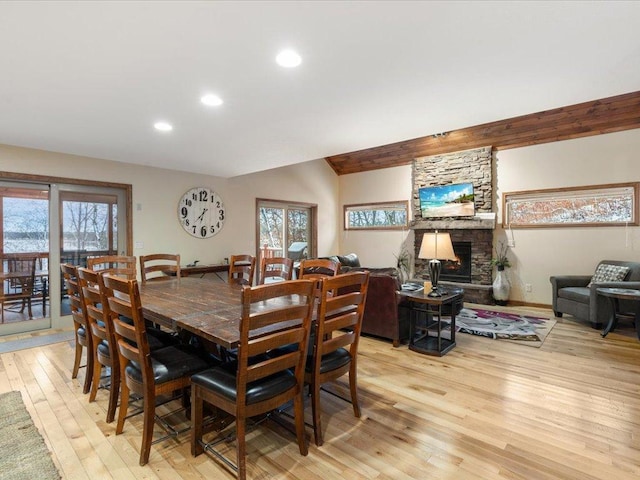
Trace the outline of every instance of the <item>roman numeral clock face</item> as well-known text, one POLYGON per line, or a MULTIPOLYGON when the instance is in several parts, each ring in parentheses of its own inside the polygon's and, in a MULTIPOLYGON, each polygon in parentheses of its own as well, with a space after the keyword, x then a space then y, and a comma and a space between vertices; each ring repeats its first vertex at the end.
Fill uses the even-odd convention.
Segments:
POLYGON ((214 236, 222 229, 225 219, 225 210, 221 197, 209 188, 203 187, 198 187, 187 191, 182 197, 178 206, 178 214, 179 220, 186 232, 195 237, 200 238, 208 238, 214 236))

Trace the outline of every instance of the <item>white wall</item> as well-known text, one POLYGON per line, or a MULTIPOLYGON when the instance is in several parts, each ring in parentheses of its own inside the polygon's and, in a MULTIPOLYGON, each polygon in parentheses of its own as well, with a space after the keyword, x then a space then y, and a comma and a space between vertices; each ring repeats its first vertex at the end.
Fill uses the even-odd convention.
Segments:
MULTIPOLYGON (((640 149, 640 129, 529 147, 500 151, 496 153, 498 218, 501 222, 502 192, 640 181, 640 165, 637 160, 640 149)), ((612 259, 640 261, 640 227, 564 227, 560 228, 533 228, 512 230, 515 246, 509 254, 514 264, 509 273, 512 284, 511 298, 529 303, 551 304, 550 274, 589 274, 593 272, 598 261, 604 259, 612 259), (532 284, 532 293, 525 292, 524 284, 532 284)), ((496 238, 503 238, 508 232, 498 229, 495 233, 496 238)))
POLYGON ((338 251, 338 177, 323 159, 229 179, 115 162, 111 161, 9 146, 0 145, 0 171, 132 184, 133 234, 134 245, 141 244, 143 248, 134 248, 133 254, 137 256, 157 252, 180 253, 184 264, 197 259, 203 264, 220 262, 234 253, 255 253, 256 224, 255 217, 256 197, 318 204, 319 220, 318 253, 324 256, 338 251), (209 239, 199 239, 186 234, 178 220, 177 205, 184 192, 196 186, 207 186, 216 191, 223 199, 227 213, 227 219, 220 233, 209 239))
MULTIPOLYGON (((362 266, 377 267, 387 267, 396 265, 396 257, 404 246, 413 255, 413 231, 409 230, 399 231, 347 231, 342 227, 343 205, 392 201, 410 201, 412 192, 411 181, 411 165, 404 166, 339 176, 340 203, 339 208, 340 222, 340 254, 347 254, 353 252, 358 253, 362 266)), ((411 203, 409 203, 409 213, 411 222, 411 203)))
MULTIPOLYGON (((162 250, 180 252, 185 263, 197 259, 204 263, 217 262, 234 252, 255 252, 255 197, 318 203, 319 222, 318 255, 358 253, 363 265, 375 267, 393 266, 403 244, 413 251, 413 235, 412 231, 368 232, 345 232, 342 227, 342 209, 344 204, 405 200, 411 197, 411 165, 337 177, 323 159, 230 179, 200 175, 42 151, 0 145, 0 170, 6 171, 127 183, 133 184, 133 209, 134 241, 143 243, 143 248, 134 250, 135 256, 162 250), (205 240, 193 238, 183 231, 177 219, 177 201, 188 188, 201 185, 212 187, 223 197, 228 214, 228 220, 220 234, 205 240)), ((496 187, 498 220, 502 192, 635 181, 640 181, 640 168, 637 159, 640 148, 640 129, 629 131, 496 152, 496 187)), ((513 230, 515 246, 509 254, 514 266, 508 271, 513 285, 511 299, 528 303, 550 304, 550 274, 591 273, 599 259, 640 260, 640 227, 586 227, 580 228, 526 229, 513 230), (524 284, 532 284, 532 293, 524 292, 524 284)), ((498 228, 494 234, 497 239, 504 238, 505 232, 498 228)))
MULTIPOLYGON (((637 159, 640 148, 640 129, 496 152, 495 191, 497 204, 493 206, 501 222, 501 192, 640 181, 640 164, 637 159)), ((508 254, 514 266, 508 272, 512 285, 511 300, 528 303, 551 305, 551 290, 549 276, 556 274, 588 274, 594 271, 597 263, 600 259, 640 260, 640 227, 595 227, 567 228, 541 228, 512 230, 515 246, 508 254), (531 284, 532 292, 525 292, 525 284, 531 284)), ((340 176, 340 208, 345 204, 411 199, 411 166, 340 176)), ((406 232, 401 236, 399 232, 346 232, 341 230, 341 251, 347 253, 351 251, 359 252, 363 265, 376 266, 392 266, 403 239, 413 252, 413 232, 406 232)), ((505 233, 499 224, 493 238, 506 241, 505 233)))

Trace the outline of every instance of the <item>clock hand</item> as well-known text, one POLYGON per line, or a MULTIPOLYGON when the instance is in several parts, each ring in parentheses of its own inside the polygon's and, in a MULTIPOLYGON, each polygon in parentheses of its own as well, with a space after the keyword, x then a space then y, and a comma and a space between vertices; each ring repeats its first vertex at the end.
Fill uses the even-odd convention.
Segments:
POLYGON ((196 220, 198 221, 202 221, 204 215, 208 210, 206 207, 201 214, 196 220))

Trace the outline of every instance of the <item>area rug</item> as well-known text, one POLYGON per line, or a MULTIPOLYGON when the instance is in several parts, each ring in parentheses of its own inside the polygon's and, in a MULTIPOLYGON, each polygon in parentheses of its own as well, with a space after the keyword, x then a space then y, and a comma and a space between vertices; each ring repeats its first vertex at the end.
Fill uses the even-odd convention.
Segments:
POLYGON ((0 395, 0 480, 22 480, 31 479, 46 480, 61 479, 60 475, 53 462, 44 441, 33 422, 23 402, 20 391, 13 391, 0 395))
POLYGON ((479 309, 463 308, 456 318, 456 332, 465 333, 496 339, 505 340, 529 346, 540 347, 555 324, 557 320, 541 317, 479 309))
POLYGON ((74 331, 67 331, 48 335, 36 336, 15 340, 0 342, 0 353, 6 353, 31 348, 57 343, 74 340, 74 331))

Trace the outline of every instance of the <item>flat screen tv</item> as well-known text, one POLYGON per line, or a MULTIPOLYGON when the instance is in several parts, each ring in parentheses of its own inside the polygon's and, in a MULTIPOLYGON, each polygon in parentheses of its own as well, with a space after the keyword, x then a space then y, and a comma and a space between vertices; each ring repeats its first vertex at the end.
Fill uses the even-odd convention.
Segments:
POLYGON ((475 215, 474 192, 472 183, 461 183, 442 186, 423 187, 419 189, 419 198, 422 218, 443 217, 463 217, 475 215))

